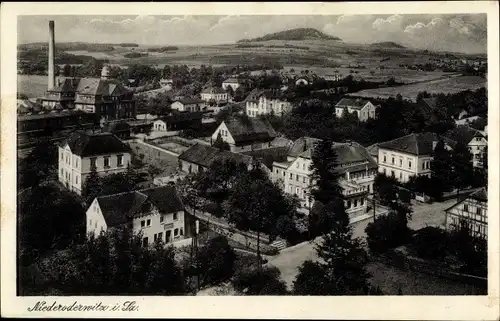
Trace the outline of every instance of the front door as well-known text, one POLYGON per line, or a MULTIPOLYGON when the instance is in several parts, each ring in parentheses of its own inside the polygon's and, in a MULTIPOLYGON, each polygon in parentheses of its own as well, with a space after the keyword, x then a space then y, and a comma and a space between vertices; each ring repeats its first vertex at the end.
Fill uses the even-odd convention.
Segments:
POLYGON ((171 240, 171 230, 167 230, 166 232, 166 236, 165 243, 169 243, 171 240))

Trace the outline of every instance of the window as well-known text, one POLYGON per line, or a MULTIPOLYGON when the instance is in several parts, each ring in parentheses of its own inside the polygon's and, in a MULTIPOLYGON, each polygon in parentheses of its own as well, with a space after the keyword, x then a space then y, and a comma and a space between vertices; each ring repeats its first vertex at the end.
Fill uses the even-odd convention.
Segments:
POLYGON ((158 241, 157 240, 157 234, 154 234, 154 242, 158 241))
POLYGON ((164 220, 164 216, 162 215, 160 215, 160 222, 161 224, 164 220))
POLYGON ((481 209, 482 208, 478 207, 476 209, 476 214, 481 215, 481 209))
POLYGON ((109 157, 104 157, 104 167, 109 167, 109 157))
POLYGON ((354 207, 357 207, 358 205, 358 201, 356 200, 354 200, 354 207))
POLYGON ((386 173, 386 169, 384 167, 383 170, 384 176, 386 173))
POLYGON ((305 163, 301 164, 303 165, 302 168, 303 166, 303 170, 305 170, 305 163))
POLYGON ((78 176, 75 176, 75 183, 78 184, 79 184, 78 176))
POLYGON ((362 199, 361 198, 360 203, 361 206, 364 205, 364 199, 362 199))
POLYGON ((181 236, 184 235, 183 232, 183 228, 180 228, 180 234, 181 236))
POLYGON ((283 172, 283 176, 286 176, 286 172, 284 170, 283 172))
POLYGON ((345 207, 350 208, 351 206, 351 201, 347 201, 347 206, 345 207))
POLYGON ((392 169, 391 171, 391 176, 394 177, 395 177, 395 173, 392 169))
POLYGON ((291 179, 293 179, 293 174, 291 172, 289 175, 290 180, 291 179))
POLYGON ((165 241, 166 243, 170 242, 171 238, 171 230, 167 230, 166 232, 165 241))
POLYGON ((123 155, 117 155, 117 166, 123 166, 123 155))
POLYGON ((299 181, 299 175, 296 175, 296 181, 299 181))
POLYGON ((306 183, 306 177, 304 175, 303 179, 303 183, 306 183))
POLYGON ((411 161, 408 161, 408 166, 411 170, 412 165, 411 161))
POLYGON ((89 226, 92 226, 92 220, 89 220, 89 226))
POLYGON ((386 155, 384 155, 383 160, 384 163, 386 163, 386 155))
POLYGON ((62 161, 63 159, 64 161, 64 154, 63 153, 59 154, 62 156, 60 157, 62 161))
POLYGON ((395 164, 395 159, 396 158, 392 157, 392 164, 395 164))
POLYGON ((151 220, 149 219, 147 219, 146 225, 149 226, 151 226, 151 220))
POLYGON ((297 162, 296 167, 299 168, 300 164, 300 163, 297 162))
POLYGON ((141 222, 141 227, 145 227, 145 222, 143 219, 141 222))
POLYGON ((163 241, 163 232, 159 232, 161 233, 158 233, 158 239, 159 241, 163 241))
POLYGON ((464 204, 464 208, 463 206, 464 211, 468 212, 468 204, 464 204))
POLYGON ((148 245, 148 237, 144 237, 143 240, 143 247, 147 247, 148 245))
POLYGON ((96 158, 94 157, 92 158, 90 158, 90 165, 91 169, 96 167, 96 158))
POLYGON ((400 165, 402 168, 403 164, 403 161, 400 157, 399 161, 400 159, 400 165))
POLYGON ((177 213, 173 213, 173 220, 178 220, 178 214, 177 213))
POLYGON ((402 179, 402 172, 400 172, 399 178, 402 179))
POLYGON ((300 194, 300 190, 297 186, 296 189, 296 193, 294 194, 299 195, 300 194))
POLYGON ((180 230, 176 228, 175 230, 174 228, 174 237, 178 236, 179 231, 180 230))

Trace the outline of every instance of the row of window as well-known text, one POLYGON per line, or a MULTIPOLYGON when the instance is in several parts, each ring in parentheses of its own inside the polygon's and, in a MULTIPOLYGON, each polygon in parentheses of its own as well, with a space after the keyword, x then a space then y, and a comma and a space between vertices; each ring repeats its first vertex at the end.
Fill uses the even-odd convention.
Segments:
POLYGON ((359 203, 357 199, 353 200, 355 201, 347 200, 345 204, 346 208, 346 209, 355 208, 359 206, 363 206, 365 204, 365 200, 363 198, 359 200, 359 203))
MULTIPOLYGON (((396 175, 394 170, 391 170, 390 172, 390 176, 394 178, 396 178, 396 175)), ((399 180, 403 180, 403 171, 399 171, 399 180)), ((389 174, 387 170, 385 169, 387 168, 383 168, 383 171, 384 175, 388 175, 389 174)), ((405 175, 405 180, 407 177, 407 175, 405 175)))
POLYGON ((463 211, 468 213, 469 214, 476 212, 474 213, 482 216, 484 211, 484 215, 486 215, 486 210, 482 209, 481 207, 471 206, 469 208, 469 204, 463 204, 463 211), (474 210, 475 208, 475 212, 474 210))
MULTIPOLYGON (((61 153, 61 159, 63 162, 64 160, 67 165, 71 165, 71 163, 72 155, 69 153, 61 153)), ((73 166, 73 167, 77 168, 79 165, 79 159, 75 157, 74 159, 73 166)))
MULTIPOLYGON (((407 159, 408 168, 411 169, 412 167, 412 162, 410 158, 407 159)), ((403 159, 401 156, 399 159, 399 166, 402 167, 403 167, 403 159)), ((387 163, 387 155, 383 155, 383 162, 386 163, 387 163)), ((395 159, 395 158, 393 155, 391 163, 394 165, 396 164, 395 159)))
MULTIPOLYGON (((110 166, 110 157, 112 156, 104 156, 103 159, 104 168, 109 168, 110 166)), ((123 159, 123 155, 118 155, 116 156, 117 160, 117 166, 120 167, 124 166, 123 159)), ((97 157, 93 157, 91 158, 90 159, 90 164, 91 168, 97 167, 96 166, 97 157)))
MULTIPOLYGON (((151 219, 144 219, 146 220, 141 220, 141 228, 147 227, 151 226, 151 219)), ((165 219, 165 215, 160 215, 159 221, 161 222, 159 223, 163 223, 165 219)), ((176 221, 178 220, 178 213, 173 213, 173 220, 176 221)))
MULTIPOLYGON (((66 181, 70 182, 71 180, 71 173, 64 170, 64 168, 62 168, 61 167, 60 172, 61 177, 64 177, 66 181)), ((74 178, 74 182, 75 184, 79 184, 79 175, 75 175, 74 178)))

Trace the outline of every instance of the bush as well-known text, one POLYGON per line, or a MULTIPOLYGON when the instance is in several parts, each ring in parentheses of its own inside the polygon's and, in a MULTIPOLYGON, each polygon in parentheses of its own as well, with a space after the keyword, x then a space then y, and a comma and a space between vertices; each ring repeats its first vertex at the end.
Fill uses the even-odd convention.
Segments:
POLYGON ((448 247, 448 239, 447 235, 445 231, 439 228, 433 227, 427 227, 418 231, 414 236, 411 244, 411 248, 414 254, 422 258, 427 259, 435 260, 442 259, 446 256, 448 247))
POLYGON ((227 238, 223 236, 218 236, 208 241, 206 245, 201 248, 198 255, 198 259, 201 275, 201 283, 204 285, 215 285, 227 280, 232 276, 234 271, 235 255, 233 249, 229 246, 227 238))
POLYGON ((385 252, 389 249, 405 244, 409 239, 409 230, 404 220, 395 213, 390 213, 387 215, 379 216, 375 221, 369 224, 366 228, 368 247, 372 253, 381 253, 385 252))
POLYGON ((288 293, 285 283, 281 279, 279 270, 275 267, 266 267, 261 270, 255 269, 245 269, 235 275, 233 282, 235 289, 248 295, 284 295, 288 293))

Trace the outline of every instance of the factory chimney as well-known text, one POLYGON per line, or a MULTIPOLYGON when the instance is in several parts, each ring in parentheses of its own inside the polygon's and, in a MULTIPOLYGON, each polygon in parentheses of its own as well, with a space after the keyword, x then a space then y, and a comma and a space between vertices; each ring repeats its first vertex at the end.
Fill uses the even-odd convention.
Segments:
POLYGON ((49 21, 49 39, 48 66, 48 87, 49 91, 50 89, 54 88, 55 84, 55 46, 54 25, 54 21, 49 21))

